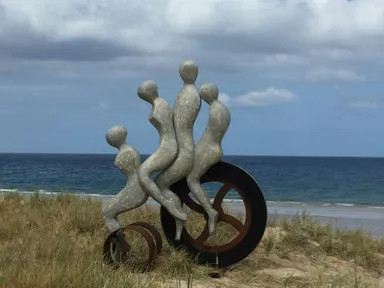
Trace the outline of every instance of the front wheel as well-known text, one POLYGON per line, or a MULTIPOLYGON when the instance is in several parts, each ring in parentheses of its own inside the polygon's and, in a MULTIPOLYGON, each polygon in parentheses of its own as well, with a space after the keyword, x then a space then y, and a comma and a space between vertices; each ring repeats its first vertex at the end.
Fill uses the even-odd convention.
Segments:
MULTIPOLYGON (((175 241, 176 227, 174 218, 165 208, 161 207, 161 221, 164 233, 169 243, 176 248, 183 248, 196 259, 198 263, 218 267, 227 267, 236 263, 247 257, 259 244, 264 234, 267 223, 267 206, 262 192, 256 181, 244 170, 239 167, 229 163, 223 162, 219 162, 210 168, 201 178, 200 183, 219 182, 223 184, 216 194, 212 206, 219 214, 217 223, 223 222, 229 224, 237 231, 237 235, 230 241, 224 244, 208 243, 208 223, 206 223, 204 230, 197 238, 193 238, 185 226, 180 241, 175 241), (244 223, 237 218, 224 212, 222 205, 225 196, 231 189, 237 192, 240 196, 245 208, 245 219, 244 223)), ((203 214, 207 220, 206 212, 197 202, 192 199, 189 188, 185 179, 183 179, 170 187, 173 192, 179 196, 181 202, 197 213, 203 214)))

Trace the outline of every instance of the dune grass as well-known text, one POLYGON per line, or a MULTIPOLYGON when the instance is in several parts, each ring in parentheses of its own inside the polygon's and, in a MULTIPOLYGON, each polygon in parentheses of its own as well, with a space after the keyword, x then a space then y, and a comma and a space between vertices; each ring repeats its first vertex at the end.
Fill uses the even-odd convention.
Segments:
MULTIPOLYGON (((379 287, 384 284, 384 240, 374 240, 362 231, 341 231, 330 225, 321 225, 306 215, 300 215, 291 221, 271 219, 263 239, 257 249, 239 265, 219 279, 212 279, 207 276, 212 268, 195 265, 184 251, 175 251, 164 238, 163 252, 156 259, 148 271, 144 273, 140 272, 133 266, 127 266, 114 270, 103 263, 101 254, 103 242, 107 234, 100 216, 101 205, 99 201, 67 195, 52 198, 35 195, 28 197, 12 194, 1 194, 0 202, 0 287, 58 287, 62 288, 71 287, 379 287)), ((120 217, 121 222, 125 224, 140 220, 154 224, 162 234, 157 207, 144 206, 136 211, 128 212, 120 217)), ((217 236, 220 243, 233 234, 227 227, 219 227, 217 236)), ((203 224, 202 220, 191 215, 188 225, 196 230, 203 224)), ((137 235, 131 235, 132 243, 139 246, 143 243, 137 235)))

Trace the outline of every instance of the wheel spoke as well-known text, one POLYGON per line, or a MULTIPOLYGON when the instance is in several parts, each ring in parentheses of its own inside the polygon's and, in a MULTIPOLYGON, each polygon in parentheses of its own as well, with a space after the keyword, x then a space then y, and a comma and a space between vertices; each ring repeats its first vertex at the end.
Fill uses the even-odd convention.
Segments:
POLYGON ((197 243, 195 244, 202 245, 209 237, 209 231, 208 226, 207 224, 204 228, 204 229, 200 235, 194 240, 197 243))
POLYGON ((201 214, 205 215, 206 213, 202 206, 192 199, 189 195, 185 195, 182 200, 186 206, 190 208, 192 210, 200 214, 201 214))
POLYGON ((214 209, 218 211, 219 213, 222 209, 221 206, 225 196, 230 191, 232 187, 230 184, 226 183, 220 188, 216 195, 214 199, 213 205, 212 205, 214 209))
POLYGON ((224 214, 220 214, 219 219, 222 222, 229 224, 233 227, 240 233, 241 233, 245 226, 243 224, 240 220, 231 215, 222 213, 224 214))

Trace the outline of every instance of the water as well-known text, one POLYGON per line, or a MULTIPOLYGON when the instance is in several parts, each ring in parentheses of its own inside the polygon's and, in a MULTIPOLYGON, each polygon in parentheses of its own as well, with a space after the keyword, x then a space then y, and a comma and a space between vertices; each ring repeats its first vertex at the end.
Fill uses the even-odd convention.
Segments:
MULTIPOLYGON (((247 156, 226 156, 223 160, 238 165, 250 173, 257 181, 263 190, 266 200, 270 202, 289 202, 293 204, 307 204, 325 206, 355 206, 384 207, 384 158, 351 158, 317 157, 269 157, 247 156)), ((0 154, 0 191, 60 191, 74 193, 97 194, 116 194, 125 184, 126 180, 119 170, 113 164, 115 155, 25 154, 0 154)), ((237 194, 231 194, 231 198, 238 198, 237 194)))

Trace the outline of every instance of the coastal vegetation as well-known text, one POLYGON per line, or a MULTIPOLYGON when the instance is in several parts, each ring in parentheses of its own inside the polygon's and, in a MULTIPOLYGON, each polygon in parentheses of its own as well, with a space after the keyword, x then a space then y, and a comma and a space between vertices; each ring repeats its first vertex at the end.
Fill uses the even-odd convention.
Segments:
MULTIPOLYGON (((319 287, 384 287, 384 239, 373 239, 362 230, 342 231, 331 225, 323 225, 306 215, 298 215, 292 220, 270 219, 267 230, 261 243, 250 256, 216 280, 208 276, 212 268, 195 265, 184 251, 176 251, 164 239, 162 252, 146 272, 139 271, 136 267, 128 265, 115 270, 103 263, 101 253, 104 240, 107 234, 100 216, 101 202, 96 200, 68 195, 53 197, 46 197, 36 194, 28 197, 15 194, 0 194, 0 287, 32 287, 36 288, 49 287, 189 287, 319 287)), ((161 231, 158 207, 144 206, 139 209, 125 213, 119 219, 125 224, 137 221, 144 221, 152 223, 161 231)), ((218 227, 218 240, 223 241, 232 234, 228 227, 218 227)), ((188 225, 194 229, 203 225, 203 221, 192 213, 188 225)), ((131 235, 132 246, 143 250, 139 235, 131 235)))

